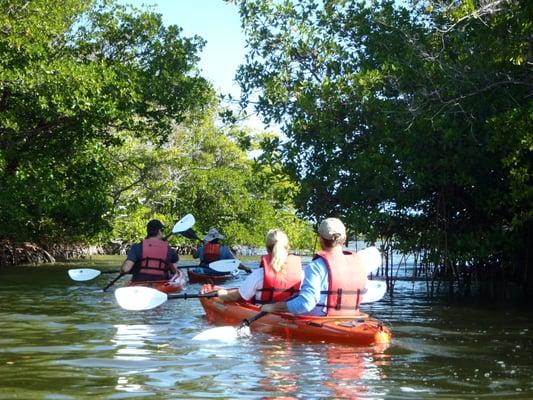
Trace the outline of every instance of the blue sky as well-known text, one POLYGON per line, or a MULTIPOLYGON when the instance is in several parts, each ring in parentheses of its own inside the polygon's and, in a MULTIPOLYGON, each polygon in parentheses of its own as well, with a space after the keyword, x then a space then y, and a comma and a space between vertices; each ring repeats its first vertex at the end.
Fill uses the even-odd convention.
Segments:
POLYGON ((202 71, 202 75, 211 81, 217 90, 237 96, 239 92, 238 86, 233 80, 238 65, 244 61, 245 49, 245 42, 244 35, 241 30, 240 21, 237 7, 222 0, 119 0, 125 4, 131 4, 137 7, 145 6, 153 6, 153 10, 163 15, 164 25, 177 25, 183 28, 184 36, 200 35, 207 42, 201 55, 201 61, 199 65, 202 71))

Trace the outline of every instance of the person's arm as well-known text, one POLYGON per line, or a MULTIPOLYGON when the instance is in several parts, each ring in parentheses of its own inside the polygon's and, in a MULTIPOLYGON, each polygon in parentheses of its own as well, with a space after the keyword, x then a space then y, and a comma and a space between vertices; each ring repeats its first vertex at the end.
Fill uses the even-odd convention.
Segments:
MULTIPOLYGON (((226 259, 236 259, 236 257, 229 247, 227 246, 222 246, 221 249, 220 258, 221 260, 226 259)), ((246 271, 247 273, 251 273, 253 270, 245 265, 241 263, 238 267, 238 269, 246 271)))
POLYGON ((169 264, 169 269, 171 273, 176 274, 180 271, 178 270, 177 266, 178 262, 169 264))
POLYGON ((267 304, 262 307, 262 311, 273 312, 287 312, 295 314, 303 314, 312 310, 320 300, 321 294, 321 289, 324 283, 325 278, 327 282, 327 269, 322 259, 318 259, 311 262, 305 269, 305 274, 299 294, 294 298, 286 302, 280 302, 271 304, 267 304))
POLYGON ((137 251, 139 246, 138 244, 133 244, 131 248, 129 249, 127 254, 127 258, 123 263, 120 270, 122 274, 126 274, 131 273, 132 270, 134 266, 138 259, 137 251))
POLYGON ((201 254, 202 246, 199 246, 196 250, 192 256, 194 259, 201 258, 201 254))
POLYGON ((175 249, 171 248, 169 250, 169 261, 170 261, 168 265, 171 273, 175 274, 179 271, 178 270, 177 266, 179 261, 179 257, 175 249))
POLYGON ((264 273, 264 268, 258 268, 251 273, 245 280, 241 285, 238 290, 241 298, 245 300, 249 300, 255 296, 257 291, 263 287, 264 273))
POLYGON ((135 263, 132 261, 128 259, 126 259, 122 265, 120 271, 122 274, 126 274, 130 273, 135 263))

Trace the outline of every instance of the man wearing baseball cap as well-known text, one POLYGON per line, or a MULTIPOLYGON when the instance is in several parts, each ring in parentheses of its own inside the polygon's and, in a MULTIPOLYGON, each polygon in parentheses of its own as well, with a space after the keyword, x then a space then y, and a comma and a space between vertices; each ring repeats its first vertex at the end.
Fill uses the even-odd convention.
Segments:
POLYGON ((132 281, 148 281, 165 280, 170 278, 170 274, 176 274, 179 258, 175 250, 171 248, 165 240, 163 234, 164 226, 159 219, 153 219, 148 222, 147 227, 147 237, 139 243, 134 243, 128 252, 127 257, 120 270, 124 274, 133 273, 132 281))
POLYGON ((305 275, 298 295, 286 301, 263 305, 261 309, 267 312, 289 312, 295 314, 339 316, 354 316, 358 314, 359 305, 366 282, 366 270, 359 256, 355 253, 343 250, 343 246, 346 240, 346 229, 343 223, 337 218, 327 218, 321 222, 318 231, 321 250, 314 256, 313 260, 304 270, 305 275))

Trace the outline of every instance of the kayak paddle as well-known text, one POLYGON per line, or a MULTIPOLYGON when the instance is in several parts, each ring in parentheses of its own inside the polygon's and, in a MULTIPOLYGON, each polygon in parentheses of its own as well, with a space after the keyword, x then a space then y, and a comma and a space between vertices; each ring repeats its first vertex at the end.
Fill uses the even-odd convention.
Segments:
POLYGON ((97 277, 101 274, 113 274, 117 272, 113 271, 102 271, 94 269, 88 268, 83 268, 81 269, 69 269, 68 274, 71 279, 75 281, 86 281, 91 280, 97 277))
POLYGON ((367 275, 375 273, 382 264, 381 255, 378 249, 374 246, 370 246, 358 252, 357 254, 362 257, 362 262, 365 267, 367 271, 367 275))
POLYGON ((184 232, 190 229, 195 223, 195 219, 193 215, 191 214, 187 214, 174 225, 171 232, 162 240, 166 240, 174 234, 184 232))
POLYGON ((224 326, 208 329, 194 336, 191 340, 214 340, 225 341, 230 342, 235 340, 240 337, 250 336, 250 330, 249 326, 254 322, 268 314, 268 312, 262 311, 250 318, 243 320, 237 327, 229 326, 224 326))
POLYGON ((222 260, 216 261, 209 263, 209 268, 214 270, 218 272, 227 272, 227 273, 235 271, 241 264, 241 261, 237 259, 226 259, 222 260))
MULTIPOLYGON (((193 340, 209 340, 232 341, 236 340, 237 338, 250 335, 249 325, 268 314, 269 313, 263 311, 250 318, 243 320, 237 327, 229 326, 225 326, 208 329, 193 337, 193 340)), ((367 281, 365 291, 362 296, 361 303, 369 303, 378 301, 383 297, 386 292, 386 283, 379 281, 367 281)))
POLYGON ((197 235, 193 230, 194 229, 190 228, 181 232, 180 231, 180 235, 184 236, 184 237, 189 239, 196 240, 203 242, 203 240, 199 237, 197 235))
POLYGON ((124 273, 120 272, 118 276, 117 276, 105 286, 102 290, 104 292, 112 286, 117 281, 124 275, 125 275, 124 273))
MULTIPOLYGON (((68 274, 71 279, 75 281, 86 281, 91 280, 96 278, 102 274, 113 274, 117 271, 103 271, 95 269, 87 268, 83 268, 81 269, 69 269, 68 274)), ((237 263, 232 259, 230 263, 229 260, 221 260, 225 262, 220 264, 216 265, 212 268, 211 265, 207 266, 202 266, 197 264, 193 265, 178 265, 177 268, 179 269, 202 268, 210 268, 220 272, 233 272, 237 268, 233 266, 237 263)))
POLYGON ((115 290, 115 297, 120 307, 127 310, 136 311, 147 310, 155 308, 164 303, 170 299, 182 299, 208 297, 214 297, 218 296, 217 291, 213 292, 200 294, 190 294, 186 293, 180 294, 167 294, 150 287, 140 286, 131 286, 127 287, 123 287, 115 290))

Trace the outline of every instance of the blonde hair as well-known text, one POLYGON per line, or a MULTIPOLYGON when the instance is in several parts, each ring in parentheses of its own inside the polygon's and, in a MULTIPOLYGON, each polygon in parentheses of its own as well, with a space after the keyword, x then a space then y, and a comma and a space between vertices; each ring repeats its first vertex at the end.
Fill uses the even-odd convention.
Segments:
POLYGON ((272 229, 267 233, 266 238, 266 246, 267 250, 272 256, 271 265, 275 272, 278 273, 282 271, 288 256, 289 241, 287 236, 282 230, 278 229, 272 229))

